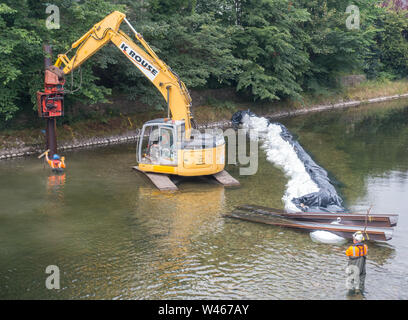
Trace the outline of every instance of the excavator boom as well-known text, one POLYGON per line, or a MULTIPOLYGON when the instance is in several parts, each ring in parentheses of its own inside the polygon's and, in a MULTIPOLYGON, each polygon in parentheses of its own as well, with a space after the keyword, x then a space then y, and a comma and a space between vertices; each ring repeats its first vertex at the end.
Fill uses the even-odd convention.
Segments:
POLYGON ((65 54, 59 55, 57 60, 55 66, 59 68, 63 67, 64 74, 68 74, 77 68, 109 42, 113 43, 155 86, 160 92, 166 101, 173 120, 185 120, 186 137, 190 136, 191 122, 192 118, 191 109, 191 99, 187 89, 184 84, 179 78, 154 52, 139 33, 135 30, 127 20, 125 14, 115 11, 96 24, 86 33, 72 45, 72 49, 76 49, 74 56, 70 58, 65 54), (141 48, 129 37, 124 32, 119 29, 123 20, 127 23, 131 29, 135 34, 136 39, 142 44, 146 51, 141 48))

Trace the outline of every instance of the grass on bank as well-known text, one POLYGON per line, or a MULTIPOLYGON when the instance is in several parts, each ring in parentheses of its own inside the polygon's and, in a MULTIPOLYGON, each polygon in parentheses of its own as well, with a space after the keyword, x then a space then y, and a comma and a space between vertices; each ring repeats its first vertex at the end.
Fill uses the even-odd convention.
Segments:
POLYGON ((401 94, 408 93, 408 79, 404 79, 396 81, 386 80, 367 80, 354 87, 343 88, 337 92, 334 92, 328 95, 315 96, 311 96, 307 94, 304 95, 304 106, 320 105, 325 104, 336 103, 342 101, 361 100, 365 100, 378 97, 391 96, 401 94))

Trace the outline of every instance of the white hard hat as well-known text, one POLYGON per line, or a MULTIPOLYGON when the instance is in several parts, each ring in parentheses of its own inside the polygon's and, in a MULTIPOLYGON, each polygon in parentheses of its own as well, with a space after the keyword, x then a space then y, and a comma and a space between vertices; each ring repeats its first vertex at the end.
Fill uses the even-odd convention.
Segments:
POLYGON ((364 237, 361 231, 357 231, 357 232, 353 234, 353 239, 359 242, 363 241, 364 239, 364 237))

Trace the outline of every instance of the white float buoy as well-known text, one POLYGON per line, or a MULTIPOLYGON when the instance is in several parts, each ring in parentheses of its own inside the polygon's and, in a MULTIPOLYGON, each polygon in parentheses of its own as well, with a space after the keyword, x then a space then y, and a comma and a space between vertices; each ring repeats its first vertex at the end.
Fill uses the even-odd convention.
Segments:
POLYGON ((346 240, 346 239, 335 234, 327 231, 318 230, 320 231, 315 231, 310 233, 310 238, 311 236, 312 241, 321 243, 330 244, 335 244, 340 245, 347 241, 346 240))

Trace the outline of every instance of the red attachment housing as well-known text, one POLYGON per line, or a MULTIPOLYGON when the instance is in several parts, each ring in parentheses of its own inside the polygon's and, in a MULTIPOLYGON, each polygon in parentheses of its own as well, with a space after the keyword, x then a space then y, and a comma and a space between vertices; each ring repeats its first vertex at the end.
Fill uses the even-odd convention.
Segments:
POLYGON ((65 80, 61 78, 56 74, 49 70, 45 70, 45 82, 44 84, 45 88, 44 92, 37 92, 37 99, 38 111, 39 117, 48 118, 53 117, 64 116, 63 100, 64 102, 64 88, 65 80))

